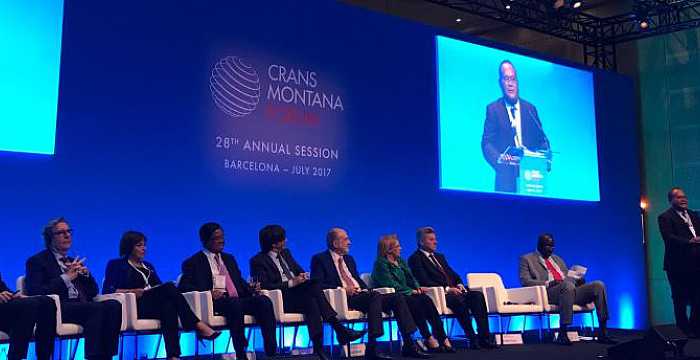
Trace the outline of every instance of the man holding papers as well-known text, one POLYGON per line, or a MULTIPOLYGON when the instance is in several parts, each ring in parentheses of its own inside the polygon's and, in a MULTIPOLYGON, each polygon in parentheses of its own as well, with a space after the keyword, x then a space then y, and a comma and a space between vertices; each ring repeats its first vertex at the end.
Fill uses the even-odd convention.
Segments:
POLYGON ((568 326, 573 322, 573 304, 584 305, 594 301, 600 326, 597 342, 608 344, 617 343, 608 336, 606 325, 608 317, 607 297, 605 285, 600 281, 596 281, 586 284, 583 278, 586 269, 577 265, 570 271, 562 258, 553 254, 554 246, 553 235, 545 233, 538 237, 537 251, 520 256, 519 275, 522 286, 545 286, 550 304, 558 305, 560 313, 560 334, 556 342, 563 345, 572 345, 571 341, 566 335, 568 326))

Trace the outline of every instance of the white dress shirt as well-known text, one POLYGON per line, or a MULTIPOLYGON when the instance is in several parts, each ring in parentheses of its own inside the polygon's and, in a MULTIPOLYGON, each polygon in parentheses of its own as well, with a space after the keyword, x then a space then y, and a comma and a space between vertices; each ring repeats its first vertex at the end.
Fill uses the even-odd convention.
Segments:
POLYGON ((343 258, 343 269, 350 278, 352 280, 352 284, 347 284, 341 275, 341 271, 339 267, 338 262, 341 256, 335 252, 329 250, 332 258, 333 263, 340 279, 343 287, 346 288, 351 287, 356 288, 360 288, 360 286, 356 279, 352 275, 348 268, 346 263, 343 258))
MULTIPOLYGON (((220 275, 219 268, 216 259, 217 254, 215 254, 205 249, 201 251, 205 254, 210 265, 210 269, 212 274, 212 281, 213 287, 216 282, 216 280, 215 282, 216 276, 220 275)), ((218 254, 220 259, 218 260, 223 261, 220 256, 222 255, 218 254)))

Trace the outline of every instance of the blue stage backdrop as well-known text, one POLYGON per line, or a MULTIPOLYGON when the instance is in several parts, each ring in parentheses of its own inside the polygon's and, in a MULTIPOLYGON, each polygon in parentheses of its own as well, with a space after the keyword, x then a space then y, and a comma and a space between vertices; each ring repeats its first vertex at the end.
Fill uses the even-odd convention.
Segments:
MULTIPOLYGON (((225 229, 227 246, 248 274, 248 259, 258 251, 258 230, 266 224, 278 223, 287 228, 290 248, 307 270, 311 255, 325 249, 325 232, 332 226, 341 226, 349 230, 360 271, 371 271, 380 234, 398 233, 408 257, 415 247, 415 228, 431 224, 437 231, 440 248, 459 272, 499 272, 508 287, 518 286, 518 255, 534 250, 538 233, 551 231, 557 240, 556 252, 570 263, 589 267, 588 279, 603 279, 608 286, 612 327, 643 328, 647 323, 639 203, 638 145, 631 80, 610 73, 593 72, 600 179, 600 202, 586 202, 440 190, 436 63, 436 34, 475 42, 479 40, 328 1, 280 1, 266 2, 188 2, 173 6, 165 1, 114 3, 92 2, 66 3, 55 156, 41 157, 1 153, 3 198, 0 210, 4 230, 2 276, 10 282, 23 272, 25 258, 42 249, 41 228, 49 219, 65 215, 74 228, 74 253, 85 257, 94 275, 101 280, 107 260, 117 256, 120 235, 131 228, 148 235, 148 260, 154 264, 163 279, 176 279, 183 259, 201 249, 196 230, 206 221, 218 221, 225 229)), ((558 96, 566 97, 569 89, 563 88, 558 96)), ((543 90, 559 84, 540 84, 543 90)))

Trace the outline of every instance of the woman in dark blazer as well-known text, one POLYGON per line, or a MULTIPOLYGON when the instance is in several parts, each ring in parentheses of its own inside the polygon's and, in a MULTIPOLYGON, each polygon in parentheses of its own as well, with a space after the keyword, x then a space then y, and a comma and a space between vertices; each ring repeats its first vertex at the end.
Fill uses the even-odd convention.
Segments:
POLYGON ((180 319, 184 330, 196 330, 201 338, 212 340, 219 336, 220 332, 215 331, 195 316, 184 297, 172 282, 162 283, 151 263, 144 261, 146 250, 146 238, 144 234, 134 231, 128 231, 122 235, 120 243, 120 258, 111 260, 107 266, 103 293, 133 293, 137 296, 138 317, 145 319, 157 319, 161 321, 161 329, 163 336, 168 359, 178 359, 181 353, 179 343, 178 317, 180 319))
POLYGON ((373 268, 372 277, 373 287, 387 287, 394 288, 396 292, 404 295, 413 317, 429 351, 434 352, 455 352, 447 337, 439 314, 432 300, 425 294, 426 288, 421 288, 406 263, 400 256, 401 248, 398 238, 395 234, 381 236, 378 246, 378 255, 373 268), (428 326, 429 322, 432 328, 432 335, 428 326))

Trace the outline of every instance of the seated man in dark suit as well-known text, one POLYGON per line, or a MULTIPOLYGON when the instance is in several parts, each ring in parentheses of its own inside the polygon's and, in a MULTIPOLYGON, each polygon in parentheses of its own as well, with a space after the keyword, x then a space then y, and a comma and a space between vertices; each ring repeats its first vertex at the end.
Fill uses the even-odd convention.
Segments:
POLYGON ((659 229, 665 244, 664 261, 663 269, 666 271, 669 282, 674 309, 676 325, 690 337, 697 337, 700 333, 700 285, 698 281, 700 274, 700 218, 697 213, 688 208, 688 199, 682 188, 674 187, 668 193, 668 197, 671 207, 658 216, 659 229), (687 313, 688 304, 691 308, 689 320, 687 313))
POLYGON ((490 349, 495 347, 490 338, 487 309, 483 293, 476 291, 468 291, 464 286, 461 278, 448 264, 443 254, 436 252, 437 246, 436 234, 432 227, 422 227, 417 230, 416 238, 418 243, 418 249, 409 257, 408 262, 410 269, 421 286, 428 287, 445 287, 447 306, 452 310, 465 333, 470 340, 469 344, 472 349, 477 349, 481 347, 490 349), (470 311, 476 320, 478 332, 478 339, 473 329, 470 315, 470 311))
POLYGON ((56 331, 56 306, 53 300, 46 296, 28 297, 12 292, 0 278, 0 331, 6 332, 10 336, 7 360, 17 360, 27 358, 28 346, 36 328, 36 358, 40 360, 48 360, 52 356, 56 331))
POLYGON ((98 287, 96 282, 85 265, 83 259, 71 259, 67 254, 72 245, 72 230, 65 218, 59 218, 51 221, 44 227, 43 234, 46 249, 29 258, 26 263, 26 287, 28 295, 44 295, 55 294, 60 297, 62 317, 64 322, 82 325, 85 339, 85 354, 88 359, 106 359, 110 358, 118 353, 118 342, 122 320, 122 306, 117 300, 109 300, 102 302, 94 302, 93 298, 98 294, 98 287))
POLYGON ((245 359, 246 349, 248 345, 244 330, 244 315, 253 315, 261 329, 266 355, 270 357, 276 355, 276 324, 272 302, 268 297, 259 295, 243 279, 239 268, 233 255, 223 252, 225 242, 223 229, 218 223, 206 223, 199 229, 199 236, 204 249, 184 261, 182 265, 182 276, 178 287, 182 292, 195 291, 211 291, 214 302, 214 311, 226 317, 227 325, 230 331, 234 347, 238 358, 245 359))
POLYGON ((260 230, 259 236, 261 251, 250 260, 251 275, 257 278, 261 283, 262 288, 271 290, 280 288, 282 292, 285 312, 303 313, 309 332, 309 336, 313 343, 314 353, 323 360, 329 359, 323 349, 323 321, 329 322, 337 334, 338 343, 344 345, 363 336, 364 332, 357 331, 344 327, 337 318, 337 314, 328 302, 318 282, 310 279, 308 275, 292 256, 291 252, 286 247, 286 232, 280 225, 268 225, 260 230))
POLYGON ((547 295, 550 304, 554 304, 559 307, 560 319, 560 330, 556 342, 562 345, 572 345, 571 340, 567 336, 567 328, 573 321, 573 304, 584 305, 594 302, 600 326, 597 341, 604 344, 613 344, 617 342, 608 336, 606 325, 608 318, 607 294, 605 286, 602 281, 594 281, 584 285, 584 279, 574 281, 567 276, 568 269, 563 259, 553 254, 554 240, 552 235, 545 233, 538 237, 537 251, 520 256, 519 275, 522 286, 546 286, 547 295))
POLYGON ((417 328, 403 295, 398 293, 388 294, 382 294, 369 290, 367 285, 360 277, 357 271, 354 258, 348 254, 351 242, 346 231, 340 228, 333 228, 328 231, 326 238, 328 250, 313 256, 311 263, 311 278, 321 284, 323 289, 335 289, 341 287, 346 290, 349 308, 361 311, 367 314, 369 338, 365 355, 365 359, 391 359, 391 357, 377 353, 376 348, 376 339, 383 335, 383 312, 393 312, 404 342, 402 356, 421 358, 428 358, 430 355, 420 352, 412 339, 412 335, 417 328))

